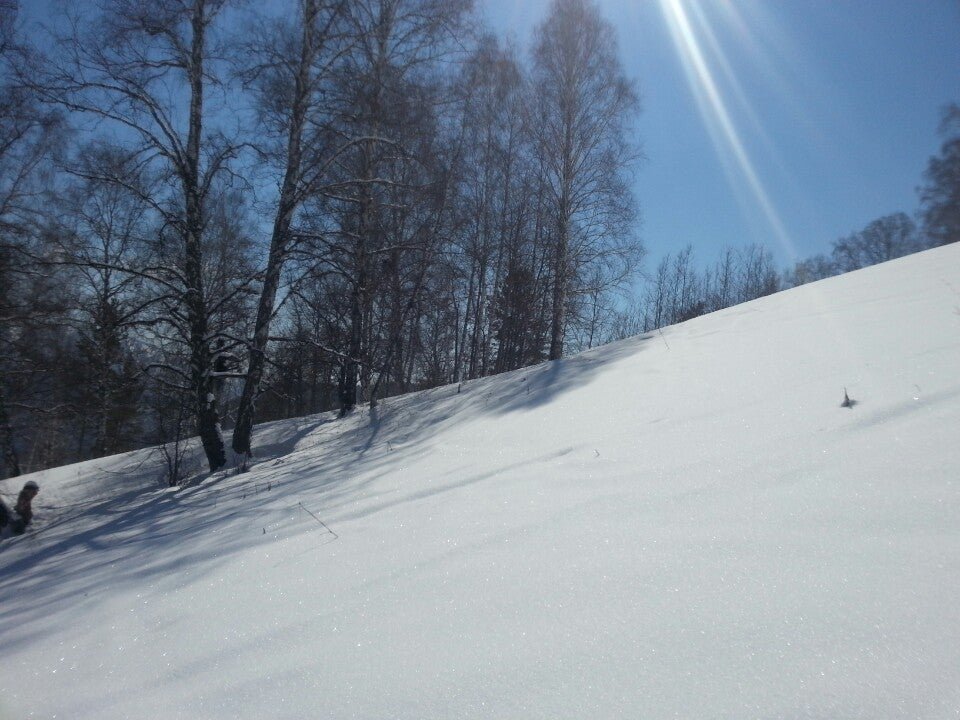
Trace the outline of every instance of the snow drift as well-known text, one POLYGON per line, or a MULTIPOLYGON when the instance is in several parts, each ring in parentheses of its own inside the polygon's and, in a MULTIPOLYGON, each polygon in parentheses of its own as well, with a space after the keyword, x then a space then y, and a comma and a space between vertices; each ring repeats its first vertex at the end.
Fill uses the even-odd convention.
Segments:
MULTIPOLYGON (((159 457, 147 450, 42 472, 34 532, 0 545, 0 717, 131 718, 947 718, 960 712, 960 246, 950 246, 796 289, 556 362, 500 376, 385 401, 374 418, 365 409, 341 421, 327 415, 271 424, 257 431, 258 463, 245 475, 218 474, 181 489, 158 490, 159 457), (841 408, 845 387, 855 406, 841 408)), ((6 497, 20 489, 21 478, 1 484, 6 497)))

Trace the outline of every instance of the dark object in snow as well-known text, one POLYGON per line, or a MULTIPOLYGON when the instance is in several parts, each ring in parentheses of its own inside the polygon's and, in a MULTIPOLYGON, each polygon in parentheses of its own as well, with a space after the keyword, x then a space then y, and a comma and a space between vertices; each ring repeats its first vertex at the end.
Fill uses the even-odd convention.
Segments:
POLYGON ((19 494, 17 502, 12 513, 4 502, 0 501, 0 531, 5 530, 8 525, 11 533, 18 535, 23 533, 32 520, 33 514, 31 505, 32 499, 39 493, 39 485, 34 481, 27 481, 19 494))
POLYGON ((842 403, 841 402, 841 407, 846 408, 853 408, 857 401, 849 398, 846 388, 844 388, 844 399, 842 403))
POLYGON ((39 487, 37 483, 33 481, 27 481, 19 494, 17 502, 14 509, 19 516, 22 524, 18 531, 16 523, 14 526, 14 532, 18 533, 22 533, 25 528, 32 521, 33 513, 31 505, 33 498, 39 493, 39 487))

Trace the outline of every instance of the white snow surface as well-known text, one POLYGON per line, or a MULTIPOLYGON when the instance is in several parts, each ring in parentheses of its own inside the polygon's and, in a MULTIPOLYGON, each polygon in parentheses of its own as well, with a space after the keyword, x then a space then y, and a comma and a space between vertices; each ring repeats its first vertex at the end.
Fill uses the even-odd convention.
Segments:
MULTIPOLYGON (((219 473, 178 489, 161 489, 159 455, 146 450, 42 472, 34 531, 0 545, 0 714, 1 718, 524 718, 958 718, 960 706, 960 244, 795 289, 554 363, 384 401, 376 418, 365 408, 341 421, 328 414, 258 427, 257 460, 248 474, 219 473), (856 406, 840 408, 845 387, 856 406)), ((0 483, 10 501, 25 478, 0 483)))

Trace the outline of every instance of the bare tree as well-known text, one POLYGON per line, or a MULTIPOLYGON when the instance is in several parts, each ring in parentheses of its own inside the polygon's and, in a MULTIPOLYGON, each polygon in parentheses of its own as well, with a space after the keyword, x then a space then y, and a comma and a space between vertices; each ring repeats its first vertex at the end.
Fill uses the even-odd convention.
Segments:
POLYGON ((447 216, 450 156, 457 149, 440 147, 447 129, 438 115, 444 90, 443 65, 459 47, 459 30, 472 3, 466 0, 359 0, 349 4, 348 23, 354 43, 339 68, 331 100, 338 107, 332 130, 348 141, 349 151, 339 155, 330 180, 322 190, 315 209, 324 232, 318 233, 323 259, 340 280, 342 294, 347 297, 346 340, 341 356, 340 399, 342 413, 347 413, 360 401, 360 386, 373 390, 393 361, 405 322, 424 286, 429 267, 436 254, 438 229, 447 216), (392 295, 392 307, 377 304, 392 295), (375 323, 385 331, 374 333, 375 323), (407 264, 416 257, 416 268, 407 264), (405 282, 395 282, 403 274, 405 282))
POLYGON ((49 232, 61 253, 59 263, 68 263, 73 270, 76 311, 73 315, 77 333, 76 372, 77 413, 82 437, 78 439, 78 454, 100 456, 132 448, 136 433, 137 403, 142 387, 141 373, 130 349, 129 336, 136 326, 145 321, 145 311, 164 300, 163 295, 151 292, 141 276, 121 269, 135 267, 145 260, 145 238, 157 225, 147 202, 126 187, 97 177, 107 167, 109 175, 128 178, 129 182, 148 195, 147 184, 140 170, 130 167, 126 152, 99 141, 83 148, 75 161, 77 176, 72 184, 63 188, 55 202, 56 218, 49 232), (93 438, 88 447, 83 438, 92 420, 93 438))
POLYGON ((750 244, 743 247, 738 254, 738 266, 736 296, 736 302, 745 302, 775 293, 780 289, 780 275, 774 263, 772 255, 767 247, 757 244, 750 244))
POLYGON ((882 217, 869 223, 861 232, 861 249, 866 264, 873 265, 917 252, 922 247, 915 224, 905 213, 900 212, 882 217))
POLYGON ((808 283, 831 277, 837 274, 838 270, 834 261, 830 258, 823 254, 818 254, 812 257, 798 261, 794 264, 793 268, 784 273, 783 284, 787 287, 796 287, 808 283))
POLYGON ((536 32, 532 76, 534 101, 532 127, 536 135, 536 150, 552 208, 550 230, 553 236, 553 282, 549 358, 556 359, 562 357, 571 284, 581 264, 591 256, 601 255, 604 246, 627 237, 635 217, 635 206, 624 176, 638 156, 637 145, 628 138, 628 126, 640 104, 635 86, 624 74, 617 56, 616 32, 591 0, 553 0, 548 17, 536 32))
POLYGON ((21 473, 22 465, 15 441, 14 416, 16 406, 22 406, 10 395, 13 388, 24 386, 19 351, 21 341, 30 337, 27 328, 42 320, 55 305, 48 300, 50 286, 45 275, 33 260, 41 216, 43 191, 50 160, 64 144, 64 127, 61 115, 41 107, 35 94, 17 78, 23 69, 33 63, 33 58, 19 40, 17 33, 18 3, 5 1, 0 7, 0 454, 2 461, 0 476, 15 476, 21 473))
POLYGON ((249 457, 255 410, 266 361, 266 350, 283 268, 296 242, 291 229, 296 212, 307 196, 326 180, 326 168, 350 143, 341 146, 331 136, 324 121, 323 95, 336 64, 349 46, 343 32, 345 0, 299 0, 298 28, 282 22, 276 23, 252 49, 258 63, 244 73, 247 81, 257 88, 260 120, 279 147, 265 149, 282 176, 278 195, 268 255, 249 354, 249 360, 232 440, 234 452, 249 457))
POLYGON ((897 258, 915 252, 921 248, 915 225, 907 215, 901 212, 882 217, 869 223, 864 229, 845 237, 839 239, 833 243, 832 254, 833 263, 839 273, 848 272, 897 258))
MULTIPOLYGON (((187 339, 190 352, 187 374, 198 431, 212 472, 226 463, 215 390, 213 332, 209 324, 210 307, 204 274, 204 239, 207 201, 221 174, 227 171, 240 150, 237 143, 205 126, 207 89, 218 82, 211 36, 214 22, 229 0, 160 0, 147 4, 134 0, 111 0, 100 4, 100 13, 81 20, 71 17, 69 31, 54 38, 61 51, 38 72, 22 78, 46 100, 113 129, 124 140, 130 159, 137 164, 154 166, 166 177, 168 194, 144 198, 163 219, 179 241, 178 264, 139 270, 140 274, 178 294, 182 313, 177 323, 187 339)), ((130 185, 126 177, 103 177, 120 185, 130 185)))
POLYGON ((925 183, 920 190, 921 202, 921 216, 923 220, 924 230, 931 243, 937 245, 960 241, 960 105, 952 104, 944 109, 940 129, 940 133, 944 139, 939 155, 930 158, 924 175, 925 183))
POLYGON ((676 253, 671 271, 670 312, 671 323, 681 322, 703 313, 703 304, 700 298, 700 283, 698 274, 694 266, 692 245, 689 244, 676 253))
POLYGON ((525 87, 521 69, 512 48, 503 46, 491 35, 481 37, 476 49, 464 64, 462 75, 456 89, 463 106, 464 119, 463 148, 455 201, 463 219, 454 242, 455 261, 451 264, 451 278, 455 284, 453 301, 456 330, 452 380, 479 377, 489 372, 492 361, 494 302, 498 286, 504 282, 510 259, 516 255, 523 234, 517 231, 521 215, 523 177, 529 166, 529 137, 523 125, 525 87))

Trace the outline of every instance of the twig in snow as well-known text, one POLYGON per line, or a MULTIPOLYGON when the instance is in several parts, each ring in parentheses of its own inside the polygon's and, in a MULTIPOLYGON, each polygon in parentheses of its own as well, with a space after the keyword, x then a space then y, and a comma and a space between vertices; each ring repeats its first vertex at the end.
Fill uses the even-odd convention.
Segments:
POLYGON ((312 517, 328 531, 336 540, 340 537, 331 529, 318 517, 304 506, 303 506, 302 502, 298 502, 299 506, 309 515, 312 517))

